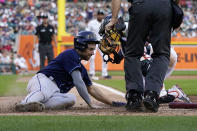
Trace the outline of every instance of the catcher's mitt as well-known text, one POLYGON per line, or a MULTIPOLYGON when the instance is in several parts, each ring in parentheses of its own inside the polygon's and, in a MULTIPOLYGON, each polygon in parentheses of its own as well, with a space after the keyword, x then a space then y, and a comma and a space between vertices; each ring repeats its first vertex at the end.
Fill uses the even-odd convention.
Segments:
POLYGON ((108 15, 104 20, 100 27, 99 34, 103 37, 100 42, 99 49, 102 51, 104 60, 105 62, 109 62, 116 63, 115 60, 116 62, 115 58, 118 58, 118 51, 120 50, 120 46, 119 45, 121 37, 124 36, 123 30, 124 31, 126 27, 126 26, 122 17, 119 17, 117 22, 111 29, 107 31, 106 32, 105 27, 110 21, 112 16, 110 15, 108 15), (107 59, 106 60, 106 56, 105 58, 106 54, 107 55, 107 59))

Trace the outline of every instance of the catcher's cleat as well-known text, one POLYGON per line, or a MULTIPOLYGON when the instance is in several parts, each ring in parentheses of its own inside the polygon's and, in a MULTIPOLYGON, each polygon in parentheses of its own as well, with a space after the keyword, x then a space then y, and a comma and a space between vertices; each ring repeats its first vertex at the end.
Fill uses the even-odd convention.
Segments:
POLYGON ((158 94, 156 92, 152 91, 147 91, 145 92, 145 96, 143 102, 143 103, 146 109, 153 112, 157 112, 159 107, 158 98, 158 94))
POLYGON ((89 75, 92 80, 99 80, 99 77, 98 77, 94 75, 91 74, 89 75))
POLYGON ((175 100, 174 101, 186 103, 193 103, 191 101, 183 91, 178 85, 174 85, 173 87, 168 90, 168 95, 171 95, 175 97, 175 100))
POLYGON ((104 79, 111 79, 113 77, 109 75, 106 76, 103 76, 104 79))
POLYGON ((135 112, 142 111, 142 94, 141 93, 134 90, 130 90, 130 91, 126 93, 126 97, 127 103, 125 107, 128 111, 134 111, 135 112))
POLYGON ((45 110, 45 108, 44 104, 43 104, 39 102, 30 102, 32 103, 22 104, 21 103, 16 105, 15 108, 16 111, 21 112, 41 112, 45 110))

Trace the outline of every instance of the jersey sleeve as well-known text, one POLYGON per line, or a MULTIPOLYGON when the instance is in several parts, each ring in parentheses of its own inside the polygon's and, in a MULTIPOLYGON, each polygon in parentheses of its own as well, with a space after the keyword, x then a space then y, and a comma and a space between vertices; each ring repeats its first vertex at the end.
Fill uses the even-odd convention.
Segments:
POLYGON ((89 77, 86 69, 82 64, 81 68, 82 68, 81 72, 83 79, 84 83, 85 81, 86 86, 91 86, 92 84, 92 82, 89 77))
POLYGON ((64 54, 62 56, 63 62, 64 70, 70 74, 75 70, 81 68, 80 60, 79 59, 76 55, 77 54, 70 52, 72 53, 64 54))

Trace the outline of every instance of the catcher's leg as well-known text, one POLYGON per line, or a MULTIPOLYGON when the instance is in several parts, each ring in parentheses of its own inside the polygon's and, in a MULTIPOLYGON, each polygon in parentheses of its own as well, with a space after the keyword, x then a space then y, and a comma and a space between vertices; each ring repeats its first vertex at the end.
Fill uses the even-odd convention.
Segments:
POLYGON ((95 62, 96 52, 98 47, 96 45, 96 47, 94 51, 94 55, 91 56, 89 62, 89 74, 93 76, 95 75, 95 62))
POLYGON ((76 99, 75 95, 68 93, 60 93, 58 92, 54 94, 49 100, 44 103, 45 107, 48 109, 65 109, 71 107, 75 104, 76 100, 76 99))
POLYGON ((108 64, 105 62, 104 62, 103 58, 103 54, 101 50, 99 48, 99 52, 102 58, 102 77, 107 78, 111 79, 110 78, 112 77, 108 75, 108 64))
POLYGON ((165 74, 165 79, 169 77, 172 73, 176 65, 177 61, 177 54, 173 48, 171 46, 170 53, 170 60, 166 75, 165 74))

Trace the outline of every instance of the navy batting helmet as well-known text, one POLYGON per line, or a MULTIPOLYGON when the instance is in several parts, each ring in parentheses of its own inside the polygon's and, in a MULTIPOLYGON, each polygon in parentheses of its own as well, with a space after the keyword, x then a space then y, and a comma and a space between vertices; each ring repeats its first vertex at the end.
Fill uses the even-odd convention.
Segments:
POLYGON ((81 50, 81 51, 85 50, 88 46, 88 43, 92 42, 96 44, 99 44, 99 42, 96 37, 96 36, 93 32, 89 31, 82 31, 78 33, 78 34, 74 39, 74 48, 77 49, 81 50))

